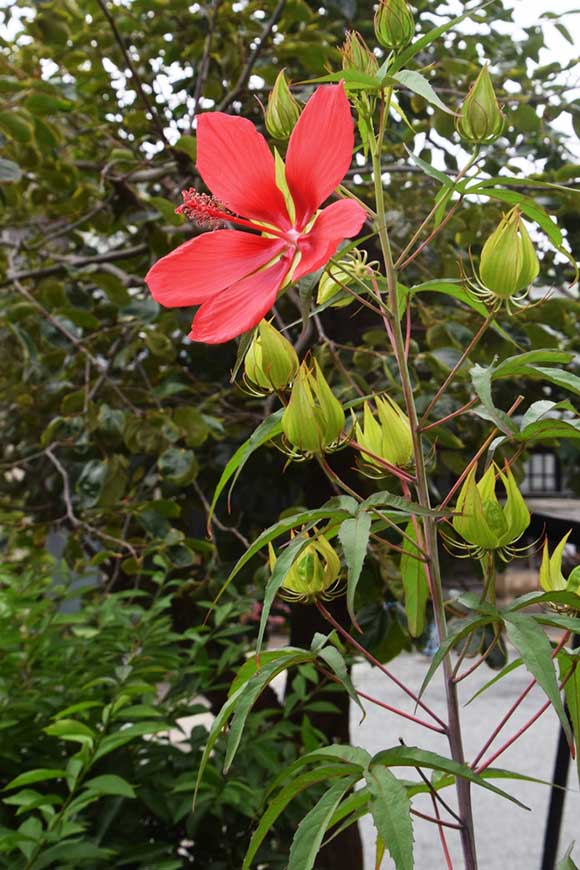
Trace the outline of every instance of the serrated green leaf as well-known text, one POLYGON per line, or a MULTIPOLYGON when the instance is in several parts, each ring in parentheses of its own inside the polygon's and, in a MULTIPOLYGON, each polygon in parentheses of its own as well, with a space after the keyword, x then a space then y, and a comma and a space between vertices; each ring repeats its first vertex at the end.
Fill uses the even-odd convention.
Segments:
POLYGON ((306 772, 291 781, 270 801, 253 834, 241 870, 249 870, 252 862, 266 835, 288 804, 302 791, 314 784, 345 776, 345 765, 320 766, 314 770, 306 772))
POLYGON ((370 797, 369 806, 375 827, 395 864, 396 870, 413 870, 413 829, 411 815, 411 805, 405 788, 388 768, 375 764, 370 766, 365 776, 370 797))
POLYGON ((314 660, 314 655, 307 651, 291 648, 286 648, 284 657, 267 663, 256 672, 228 701, 224 707, 228 707, 232 699, 236 699, 236 703, 232 709, 233 715, 229 730, 224 765, 224 773, 228 772, 239 745, 248 715, 253 705, 268 683, 283 671, 294 665, 314 660))
POLYGON ((545 633, 531 616, 513 612, 505 612, 504 621, 509 640, 518 651, 526 667, 546 694, 559 718, 570 744, 573 740, 569 721, 564 709, 556 676, 551 646, 545 633))
POLYGON ((330 820, 347 791, 352 788, 358 779, 358 774, 345 777, 333 784, 301 821, 296 831, 290 851, 288 866, 288 870, 312 870, 325 833, 329 825, 330 820))
POLYGON ((419 697, 421 697, 439 666, 445 657, 458 642, 472 632, 494 621, 489 616, 477 616, 458 621, 456 628, 439 646, 432 660, 431 664, 420 688, 419 697))
POLYGON ((372 522, 370 514, 361 509, 355 517, 344 520, 341 525, 338 534, 339 539, 342 545, 344 555, 347 566, 347 609, 352 622, 357 627, 355 611, 355 596, 367 551, 372 522))
POLYGON ((363 715, 363 720, 366 716, 366 712, 356 691, 350 677, 343 657, 336 647, 331 646, 327 646, 318 651, 318 656, 329 665, 353 701, 358 705, 361 710, 363 715))
POLYGON ((573 668, 573 674, 568 679, 565 685, 564 690, 566 702, 575 739, 576 751, 576 760, 578 777, 580 782, 580 671, 577 658, 573 658, 563 651, 558 658, 560 677, 563 681, 573 668))
POLYGON ((400 570, 405 596, 405 610, 410 634, 414 637, 419 637, 423 632, 425 624, 425 614, 429 591, 425 568, 425 564, 420 559, 420 551, 409 542, 409 537, 416 541, 417 539, 414 523, 412 521, 407 524, 406 533, 408 537, 403 539, 402 547, 403 551, 400 562, 400 570))
POLYGON ((389 767, 397 767, 401 766, 426 768, 450 774, 455 777, 459 776, 496 793, 523 808, 528 809, 524 804, 501 789, 487 782, 484 777, 476 773, 466 764, 462 764, 453 760, 429 751, 410 746, 398 746, 381 751, 374 756, 371 765, 383 765, 389 767))

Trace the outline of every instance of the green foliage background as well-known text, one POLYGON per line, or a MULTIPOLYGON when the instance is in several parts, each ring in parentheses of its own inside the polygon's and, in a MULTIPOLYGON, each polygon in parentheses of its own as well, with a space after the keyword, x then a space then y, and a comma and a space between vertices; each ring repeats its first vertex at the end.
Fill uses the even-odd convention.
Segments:
MULTIPOLYGON (((284 457, 270 447, 251 460, 234 491, 231 516, 220 501, 211 539, 206 536, 207 507, 220 474, 235 449, 272 408, 243 394, 230 380, 236 346, 192 346, 185 337, 192 312, 159 309, 142 281, 150 264, 197 231, 173 213, 182 189, 201 184, 195 170, 195 107, 241 113, 262 127, 262 104, 281 67, 297 83, 341 67, 338 51, 346 27, 355 27, 372 43, 371 6, 351 0, 332 3, 154 0, 17 3, 0 13, 19 35, 0 41, 0 285, 0 464, 2 471, 0 533, 6 552, 0 608, 3 625, 0 666, 3 784, 27 769, 64 769, 73 755, 89 776, 120 776, 136 796, 97 788, 80 807, 75 829, 54 826, 68 791, 62 781, 35 784, 20 802, 5 800, 0 811, 0 863, 7 867, 94 866, 238 868, 267 777, 304 743, 311 749, 318 738, 308 719, 286 711, 254 714, 235 772, 223 783, 217 756, 205 795, 193 817, 189 808, 204 728, 195 729, 188 754, 145 736, 197 709, 195 696, 221 698, 252 639, 251 603, 260 595, 260 576, 247 573, 204 628, 207 606, 246 545, 283 510, 297 504, 317 505, 329 493, 312 468, 294 465, 283 472, 284 457), (93 768, 92 751, 105 723, 114 733, 126 722, 150 725, 93 768), (53 729, 67 707, 87 702, 70 716, 94 733, 84 741, 53 729), (89 571, 90 586, 74 594, 74 615, 61 607, 76 579, 89 571), (47 535, 58 532, 65 547, 59 560, 45 555, 47 535), (207 855, 195 834, 203 823, 207 855), (160 699, 158 683, 170 686, 160 699)), ((536 198, 536 205, 557 216, 572 251, 580 242, 577 157, 555 122, 566 111, 580 127, 579 109, 569 105, 560 65, 534 65, 551 26, 563 23, 548 17, 518 42, 503 25, 511 16, 500 1, 474 12, 478 35, 451 33, 416 58, 445 104, 457 108, 484 58, 488 58, 508 121, 504 136, 484 154, 483 169, 493 178, 501 171, 514 177, 513 194, 523 202, 537 194, 527 179, 518 184, 519 158, 535 161, 535 178, 555 184, 536 198)), ((407 157, 416 135, 425 134, 420 160, 443 159, 446 174, 459 169, 452 118, 404 89, 398 97, 412 128, 397 122, 384 154, 391 236, 396 252, 404 247, 440 187, 440 179, 407 157)), ((300 298, 290 293, 278 311, 302 349, 317 342, 321 364, 338 354, 362 392, 398 387, 384 334, 366 314, 323 314, 325 342, 312 323, 302 333, 300 298)), ((488 365, 495 357, 544 347, 579 352, 579 302, 565 290, 571 267, 543 238, 542 281, 564 292, 486 336, 471 360, 488 365)), ((477 328, 472 310, 436 293, 418 296, 411 358, 424 407, 477 328)), ((457 262, 471 246, 474 257, 506 204, 479 196, 466 200, 437 239, 404 275, 407 284, 459 275, 457 262)), ((433 430, 438 449, 437 481, 443 486, 489 429, 489 422, 472 416, 446 434, 433 430)), ((397 575, 383 553, 374 551, 358 605, 368 607, 385 596, 384 578, 397 575)), ((498 407, 507 408, 515 392, 538 391, 538 379, 500 382, 493 394, 498 407)), ((416 4, 419 33, 449 18, 444 7, 422 0, 416 4)), ((470 396, 467 367, 439 408, 443 416, 470 396)), ((362 157, 349 181, 362 199, 370 195, 370 169, 362 157)), ((261 865, 275 868, 287 847, 271 841, 261 865)), ((333 387, 342 399, 352 399, 352 384, 335 369, 333 387)), ((307 713, 313 684, 305 676, 296 690, 307 713)), ((409 643, 399 625, 387 657, 409 643)), ((561 453, 570 468, 577 453, 569 441, 561 453)), ((542 388, 547 399, 565 396, 553 385, 542 388)), ((82 778, 75 786, 75 800, 88 793, 82 778)), ((310 87, 298 84, 296 94, 305 99, 310 87)), ((287 843, 292 820, 278 835, 287 843)), ((374 645, 384 646, 388 625, 374 645)))

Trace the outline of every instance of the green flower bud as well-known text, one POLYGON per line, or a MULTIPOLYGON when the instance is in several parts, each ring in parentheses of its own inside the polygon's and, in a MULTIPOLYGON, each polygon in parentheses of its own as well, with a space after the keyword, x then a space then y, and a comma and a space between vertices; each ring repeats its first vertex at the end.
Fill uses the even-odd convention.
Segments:
POLYGON ((564 577, 562 573, 562 560, 565 547, 571 531, 569 531, 562 539, 557 546, 551 557, 549 553, 548 540, 545 540, 539 578, 542 588, 547 592, 553 592, 566 591, 575 593, 580 596, 580 565, 575 567, 571 572, 567 580, 564 577))
POLYGON ((341 296, 336 301, 331 303, 330 307, 338 308, 347 306, 353 302, 355 297, 342 295, 346 286, 352 286, 359 294, 361 289, 359 281, 368 278, 371 265, 366 265, 367 253, 354 249, 336 264, 330 263, 326 268, 319 282, 317 296, 317 304, 321 305, 326 303, 335 296, 341 296))
POLYGON ((509 467, 503 473, 493 462, 478 483, 475 479, 476 471, 474 466, 469 473, 460 491, 453 523, 454 530, 470 545, 478 550, 492 550, 508 548, 518 540, 530 523, 530 514, 509 467), (495 491, 497 476, 502 481, 506 492, 506 503, 502 506, 496 496, 495 491))
POLYGON ((398 51, 406 47, 412 40, 415 30, 414 18, 406 0, 380 0, 379 6, 375 14, 374 21, 375 35, 380 45, 386 49, 398 51))
MULTIPOLYGON (((413 457, 413 443, 410 425, 408 417, 390 397, 375 397, 375 402, 378 420, 374 415, 368 402, 364 402, 363 419, 363 425, 355 424, 355 437, 357 442, 370 453, 397 467, 405 467, 410 463, 413 457)), ((364 462, 376 467, 385 473, 386 471, 383 465, 370 455, 362 453, 364 462)))
POLYGON ((305 360, 298 370, 292 390, 290 399, 282 418, 282 428, 288 442, 295 450, 307 454, 319 454, 337 442, 345 424, 345 416, 341 405, 333 394, 316 361, 311 365, 305 360))
POLYGON ((459 117, 456 122, 457 131, 464 140, 474 144, 492 143, 500 136, 504 125, 504 117, 497 100, 487 65, 484 65, 468 93, 461 109, 459 117))
POLYGON ((293 380, 299 367, 299 360, 293 347, 287 339, 274 327, 267 320, 262 320, 259 324, 251 344, 244 360, 244 370, 247 381, 259 388, 263 394, 286 389, 293 380))
POLYGON ((508 213, 503 215, 501 222, 484 244, 480 257, 479 276, 482 285, 500 299, 508 299, 529 286, 539 274, 539 262, 534 247, 523 222, 519 208, 515 207, 508 213))
MULTIPOLYGON (((324 535, 318 535, 313 538, 311 543, 307 544, 293 563, 280 588, 280 597, 292 602, 311 603, 318 598, 328 599, 334 597, 334 591, 331 587, 335 586, 341 570, 341 563, 338 555, 324 535)), ((269 544, 269 562, 271 571, 275 565, 276 559, 273 548, 269 544)))
POLYGON ((342 64, 343 70, 353 70, 364 73, 370 76, 375 76, 379 69, 377 57, 370 51, 363 38, 357 31, 348 31, 346 35, 346 39, 340 51, 342 58, 342 64))
POLYGON ((284 70, 281 70, 277 77, 273 88, 269 96, 265 116, 265 124, 270 135, 275 139, 284 140, 288 139, 300 115, 301 107, 299 103, 292 94, 284 70))

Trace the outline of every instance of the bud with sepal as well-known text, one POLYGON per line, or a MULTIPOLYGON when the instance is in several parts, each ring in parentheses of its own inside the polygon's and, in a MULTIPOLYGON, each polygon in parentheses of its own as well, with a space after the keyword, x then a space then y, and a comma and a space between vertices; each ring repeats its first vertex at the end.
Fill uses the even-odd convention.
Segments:
POLYGON ((497 100, 488 68, 486 63, 482 68, 477 78, 470 89, 465 99, 456 123, 457 131, 464 140, 470 143, 478 145, 492 143, 500 136, 504 126, 504 116, 497 100))
POLYGON ((244 360, 244 371, 246 383, 251 391, 259 396, 287 389, 295 377, 299 367, 299 361, 296 353, 290 342, 270 323, 266 320, 262 320, 259 324, 244 360))
POLYGON ((340 51, 342 58, 342 64, 343 70, 353 70, 374 77, 378 71, 378 62, 377 58, 371 50, 367 46, 362 36, 356 31, 348 31, 346 35, 345 41, 340 51))
MULTIPOLYGON (((319 599, 330 600, 342 593, 343 587, 339 580, 341 569, 340 558, 326 537, 322 534, 316 534, 296 558, 281 585, 279 593, 282 598, 290 602, 309 604, 319 599)), ((275 567, 276 558, 273 548, 269 544, 269 559, 270 571, 275 567)))
POLYGON ((334 395, 317 362, 305 360, 301 365, 296 376, 289 401, 282 418, 282 428, 292 456, 296 458, 299 454, 308 455, 320 454, 337 446, 345 423, 345 415, 341 405, 334 395))
POLYGON ((265 116, 265 122, 267 130, 272 137, 279 140, 285 140, 289 138, 301 112, 300 104, 291 93, 289 84, 285 75, 285 70, 281 70, 269 95, 265 116))
POLYGON ((500 300, 507 300, 524 290, 534 281, 539 272, 539 262, 532 242, 524 224, 519 209, 515 207, 503 215, 498 227, 485 242, 480 255, 479 278, 482 286, 500 300))
POLYGON ((476 481, 476 466, 472 468, 466 478, 460 491, 452 524, 455 531, 466 543, 459 546, 479 558, 487 551, 498 551, 503 558, 511 558, 517 553, 513 546, 530 525, 530 514, 510 469, 506 464, 504 472, 493 462, 479 481, 476 481), (495 491, 498 478, 505 488, 506 500, 504 504, 500 504, 495 491))
POLYGON ((381 476, 389 472, 386 464, 405 469, 413 459, 413 442, 409 419, 397 404, 388 395, 383 398, 377 396, 374 400, 377 415, 374 415, 369 402, 364 402, 362 427, 357 421, 354 428, 355 439, 362 448, 361 455, 364 462, 363 470, 373 476, 381 476))
POLYGON ((550 557, 548 541, 545 539, 539 577, 542 588, 547 592, 572 592, 579 596, 578 601, 578 606, 580 610, 580 565, 575 566, 566 579, 562 573, 562 563, 565 547, 571 532, 570 530, 560 541, 550 557))
POLYGON ((337 308, 348 306, 355 299, 353 295, 344 295, 344 291, 351 285, 359 295, 364 291, 362 283, 369 275, 376 263, 367 264, 368 253, 355 248, 335 264, 331 262, 326 268, 319 281, 316 301, 318 305, 329 303, 330 307, 337 308), (336 297, 336 301, 331 301, 336 297))
POLYGON ((389 50, 399 51, 407 46, 412 40, 415 30, 415 24, 412 12, 406 0, 381 0, 374 18, 375 35, 380 45, 389 50))

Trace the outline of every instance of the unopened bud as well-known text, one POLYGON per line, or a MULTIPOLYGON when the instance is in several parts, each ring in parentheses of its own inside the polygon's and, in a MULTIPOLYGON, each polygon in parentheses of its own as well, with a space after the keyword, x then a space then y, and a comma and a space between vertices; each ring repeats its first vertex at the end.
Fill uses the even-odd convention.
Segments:
POLYGON ((268 393, 286 389, 293 380, 299 367, 299 360, 293 347, 287 339, 274 327, 267 320, 262 320, 259 324, 244 361, 244 370, 247 381, 259 388, 263 392, 268 393))
POLYGON ((354 300, 354 296, 350 295, 345 296, 343 292, 349 286, 353 286, 359 294, 361 289, 360 283, 364 278, 368 278, 370 266, 366 264, 367 254, 355 249, 336 264, 330 263, 326 268, 319 282, 317 296, 317 304, 321 305, 327 303, 335 297, 338 297, 336 301, 330 303, 330 307, 338 308, 348 306, 354 300))
POLYGON ((504 125, 504 117, 497 100, 487 65, 484 65, 468 93, 461 109, 459 117, 456 123, 457 130, 463 139, 474 144, 492 143, 500 136, 504 125))
MULTIPOLYGON (((293 563, 280 588, 280 597, 292 602, 311 603, 319 598, 328 599, 335 597, 336 583, 341 570, 340 558, 324 535, 320 534, 315 537, 303 549, 293 563)), ((273 549, 270 544, 269 551, 270 570, 275 566, 276 558, 273 549)))
POLYGON ((414 18, 406 0, 381 0, 375 14, 374 23, 375 33, 377 40, 381 46, 389 50, 399 51, 407 46, 412 40, 415 30, 414 18))
POLYGON ((301 108, 299 103, 292 94, 284 70, 281 70, 277 77, 273 88, 269 96, 265 116, 266 129, 273 138, 281 140, 288 139, 300 115, 301 108))
POLYGON ((345 424, 345 416, 341 405, 333 394, 316 361, 311 364, 305 360, 300 367, 296 376, 288 405, 285 410, 281 421, 283 431, 290 446, 297 451, 307 454, 320 454, 337 442, 345 424))
MULTIPOLYGON (((558 592, 562 591, 573 592, 580 596, 580 564, 575 567, 570 573, 567 579, 562 575, 562 561, 565 547, 571 532, 570 530, 558 544, 550 557, 547 539, 545 540, 539 578, 542 588, 547 592, 558 592)), ((579 598, 579 609, 580 607, 580 597, 579 598)))
POLYGON ((408 417, 389 396, 383 398, 375 397, 375 402, 377 415, 375 418, 369 402, 364 403, 362 428, 357 422, 355 426, 355 437, 358 443, 370 453, 361 453, 364 462, 376 467, 385 473, 385 466, 373 457, 378 457, 391 465, 403 468, 409 465, 413 457, 413 440, 408 417))
POLYGON ((486 241, 480 255, 479 277, 482 285, 500 299, 507 299, 528 287, 535 279, 539 272, 539 262, 534 247, 523 222, 518 208, 514 207, 509 213, 505 214, 497 228, 486 241))
POLYGON ((476 468, 472 468, 463 484, 457 501, 456 512, 453 519, 453 529, 476 551, 503 550, 511 554, 509 548, 519 539, 530 523, 530 514, 509 467, 503 473, 493 462, 484 474, 480 481, 476 482, 476 468), (498 500, 495 491, 497 477, 502 483, 506 492, 506 503, 502 506, 498 500))
POLYGON ((343 70, 353 70, 364 73, 370 76, 375 76, 378 71, 378 60, 372 51, 370 51, 363 38, 357 31, 347 31, 346 38, 341 50, 343 70))

